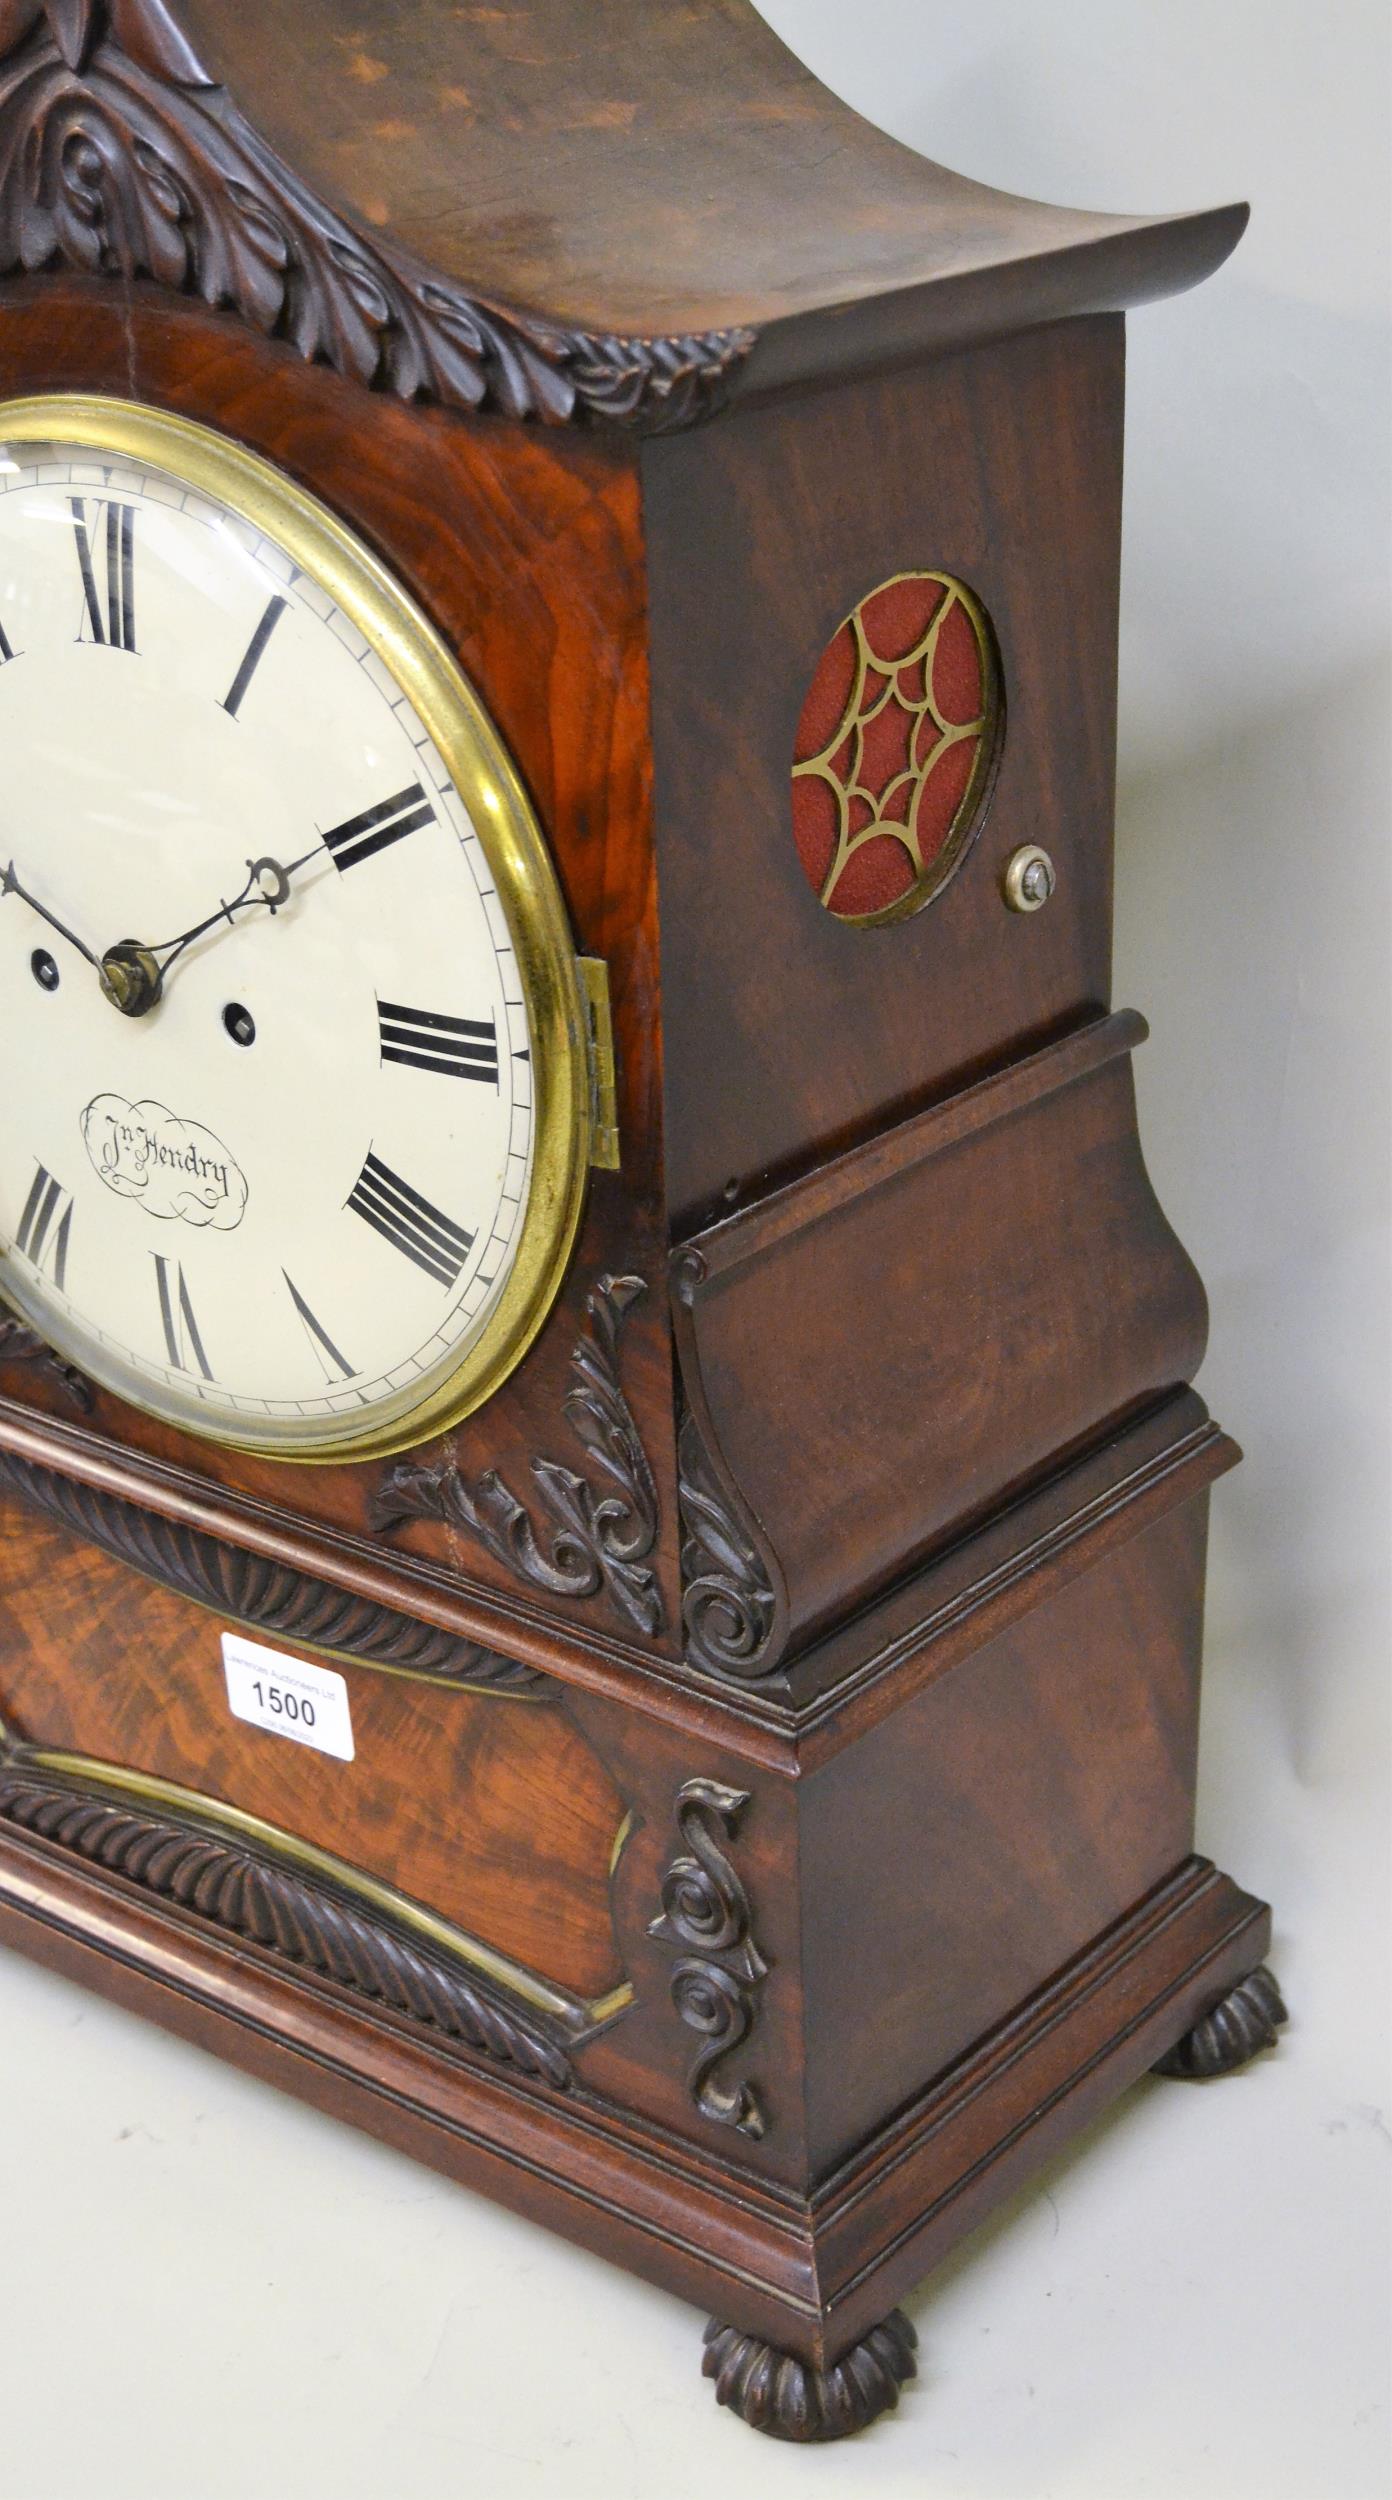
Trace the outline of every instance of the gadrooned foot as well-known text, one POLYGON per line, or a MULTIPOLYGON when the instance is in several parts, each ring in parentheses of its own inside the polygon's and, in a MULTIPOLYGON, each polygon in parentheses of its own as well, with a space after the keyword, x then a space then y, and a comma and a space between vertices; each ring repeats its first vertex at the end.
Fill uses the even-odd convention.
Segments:
POLYGON ((714 2381, 717 2400, 751 2427, 775 2438, 800 2443, 827 2442, 859 2432, 897 2405, 901 2385, 916 2375, 917 2334, 907 2318, 897 2309, 825 2371, 711 2318, 704 2337, 703 2374, 714 2381))
POLYGON ((1273 1973, 1260 1966, 1219 2001, 1153 2068, 1157 2075, 1187 2079, 1208 2079, 1237 2070, 1263 2050, 1276 2045, 1278 2028, 1289 2018, 1273 1973))

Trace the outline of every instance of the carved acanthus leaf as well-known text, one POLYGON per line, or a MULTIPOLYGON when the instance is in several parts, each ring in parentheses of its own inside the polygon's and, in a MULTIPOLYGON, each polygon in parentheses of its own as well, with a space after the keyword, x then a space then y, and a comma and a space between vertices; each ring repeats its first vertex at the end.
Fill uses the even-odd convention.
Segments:
POLYGON ((523 1581, 546 1594, 582 1599, 605 1593, 615 1608, 649 1638, 665 1623, 662 1594, 650 1562, 659 1526, 657 1493, 651 1469, 619 1378, 619 1335, 625 1315, 645 1289, 641 1278, 605 1276, 586 1299, 588 1334, 572 1352, 573 1387, 563 1403, 567 1422, 592 1461, 598 1483, 546 1457, 532 1459, 532 1472, 551 1525, 539 1530, 531 1512, 491 1468, 471 1485, 450 1459, 428 1467, 400 1462, 385 1477, 373 1505, 373 1525, 388 1531, 412 1518, 430 1518, 471 1535, 523 1581))
POLYGON ((703 2375, 714 2382, 717 2401, 755 2429, 774 2438, 800 2444, 829 2442, 860 2432, 897 2404, 901 2387, 916 2376, 917 2332, 902 2311, 896 2310, 870 2330, 832 2365, 822 2369, 712 2317, 704 2336, 703 2375))
POLYGON ((652 429, 686 423, 708 406, 755 342, 747 329, 638 339, 580 332, 460 290, 389 244, 362 236, 313 193, 261 139, 209 77, 163 0, 0 0, 0 274, 57 268, 155 283, 228 311, 355 381, 399 396, 555 423, 585 415, 652 429))
POLYGON ((99 38, 107 34, 134 61, 155 76, 183 84, 207 86, 212 83, 162 0, 0 0, 0 58, 23 43, 43 21, 62 62, 75 73, 84 70, 99 38))

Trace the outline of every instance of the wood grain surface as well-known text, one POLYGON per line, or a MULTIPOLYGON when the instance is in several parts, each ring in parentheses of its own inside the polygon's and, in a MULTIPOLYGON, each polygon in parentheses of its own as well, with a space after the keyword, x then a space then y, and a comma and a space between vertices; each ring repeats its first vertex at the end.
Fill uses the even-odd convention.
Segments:
POLYGON ((562 1709, 533 1702, 460 1692, 344 1662, 356 1754, 346 1763, 232 1718, 227 1702, 217 1617, 145 1582, 32 1513, 0 1506, 0 1717, 15 1736, 181 1784, 256 1816, 376 1876, 536 1972, 589 1999, 623 1980, 610 1912, 609 1873, 626 1805, 604 1767, 562 1709))
POLYGON ((674 1230, 683 1236, 1001 1060, 1109 1006, 1123 346, 1120 322, 1092 322, 1035 333, 869 383, 801 395, 643 450, 652 601, 653 732, 663 944, 668 1190, 674 1230), (955 878, 927 909, 892 927, 860 929, 837 922, 811 894, 791 834, 790 775, 798 716, 824 648, 843 617, 882 580, 912 568, 944 570, 968 584, 990 614, 1001 650, 1007 716, 999 771, 986 824, 955 878), (1026 841, 1044 845, 1058 865, 1058 891, 1047 909, 1026 919, 1003 908, 999 881, 1012 851, 1026 841))
POLYGON ((794 345, 803 364, 837 358, 848 304, 879 312, 859 348, 883 351, 895 310, 909 306, 919 348, 954 322, 984 322, 992 298, 1017 323, 1138 300, 1195 282, 1231 250, 1246 219, 1240 208, 1165 219, 1089 215, 1014 198, 923 159, 862 119, 820 84, 744 0, 530 0, 503 10, 442 0, 263 0, 255 10, 229 10, 221 0, 180 0, 180 15, 210 72, 226 81, 246 114, 283 155, 370 234, 388 236, 444 275, 597 332, 685 332, 746 323, 811 331, 794 345))
POLYGON ((1186 1501, 931 1685, 809 1784, 802 1804, 810 2167, 821 2177, 926 2076, 942 2070, 1028 1996, 1048 1958, 1070 1959, 1172 1873, 1192 1848, 1207 1495, 1186 1501))
POLYGON ((242 1950, 198 1937, 136 1900, 112 1901, 55 1853, 0 1832, 0 1939, 203 2046, 688 2300, 819 2365, 837 2358, 994 2208, 1016 2193, 1265 1955, 1270 1914, 1204 1861, 1192 1860, 840 2167, 815 2198, 766 2189, 730 2162, 728 2144, 702 2153, 618 2109, 533 2094, 493 2073, 450 2063, 359 2009, 323 2001, 242 1950))

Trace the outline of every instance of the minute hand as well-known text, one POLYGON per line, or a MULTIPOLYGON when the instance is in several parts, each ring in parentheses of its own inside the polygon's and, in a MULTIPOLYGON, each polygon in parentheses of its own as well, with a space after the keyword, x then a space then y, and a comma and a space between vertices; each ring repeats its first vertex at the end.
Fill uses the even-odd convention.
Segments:
POLYGON ((26 903, 49 926, 65 939, 96 969, 100 970, 99 959, 85 943, 39 900, 25 888, 16 875, 13 860, 0 873, 0 897, 13 893, 26 903))
POLYGON ((152 946, 147 951, 158 963, 162 981, 180 955, 197 940, 224 921, 231 925, 235 913, 264 906, 274 915, 290 897, 292 877, 326 847, 321 843, 284 868, 271 857, 248 862, 248 879, 241 892, 230 901, 222 901, 218 909, 177 938, 152 946))

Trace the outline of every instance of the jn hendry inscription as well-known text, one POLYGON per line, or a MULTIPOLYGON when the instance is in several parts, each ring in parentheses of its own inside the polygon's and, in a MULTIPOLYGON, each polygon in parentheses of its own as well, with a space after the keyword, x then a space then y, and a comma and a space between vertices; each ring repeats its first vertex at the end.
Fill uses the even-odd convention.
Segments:
POLYGON ((117 1195, 138 1201, 147 1213, 161 1221, 181 1221, 201 1229, 234 1230, 241 1221, 249 1195, 247 1181, 231 1153, 209 1129, 179 1117, 152 1099, 132 1104, 115 1094, 96 1096, 82 1116, 82 1132, 89 1158, 100 1179, 117 1195))

